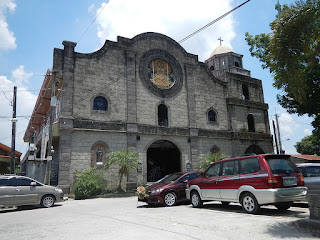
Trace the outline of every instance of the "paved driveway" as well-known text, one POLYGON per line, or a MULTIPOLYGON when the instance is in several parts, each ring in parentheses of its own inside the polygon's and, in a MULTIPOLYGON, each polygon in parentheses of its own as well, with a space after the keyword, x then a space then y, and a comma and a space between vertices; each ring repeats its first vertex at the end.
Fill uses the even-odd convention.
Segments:
POLYGON ((250 215, 242 212, 240 205, 234 204, 224 208, 219 202, 207 203, 203 209, 194 209, 189 205, 183 205, 172 207, 149 207, 143 203, 138 203, 136 197, 126 198, 104 198, 84 200, 70 200, 49 209, 45 209, 38 207, 26 207, 22 209, 0 213, 0 240, 25 239, 109 239, 148 239, 152 240, 161 239, 174 240, 199 239, 203 240, 242 239, 288 239, 315 239, 311 233, 294 227, 293 223, 298 220, 309 216, 309 208, 294 207, 285 212, 279 212, 273 207, 264 207, 260 215, 250 215))

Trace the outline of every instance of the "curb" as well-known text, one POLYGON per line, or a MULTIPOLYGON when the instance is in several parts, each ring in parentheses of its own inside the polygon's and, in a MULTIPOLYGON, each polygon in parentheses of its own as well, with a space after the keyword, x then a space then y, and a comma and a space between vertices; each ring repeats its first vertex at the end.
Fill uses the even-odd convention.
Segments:
POLYGON ((73 197, 69 196, 69 199, 80 200, 90 199, 103 198, 121 198, 137 196, 137 193, 133 192, 135 193, 127 193, 115 194, 117 193, 106 194, 91 196, 88 197, 83 199, 75 199, 74 195, 73 197))

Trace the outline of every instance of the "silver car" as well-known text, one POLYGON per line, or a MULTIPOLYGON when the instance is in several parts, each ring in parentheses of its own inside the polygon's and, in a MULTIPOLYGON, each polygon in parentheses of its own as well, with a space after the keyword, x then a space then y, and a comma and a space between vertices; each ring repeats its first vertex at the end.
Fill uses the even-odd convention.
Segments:
POLYGON ((27 205, 36 205, 41 204, 41 206, 47 208, 53 206, 55 202, 59 202, 63 201, 63 191, 56 187, 45 185, 33 179, 27 177, 12 175, 2 175, 0 178, 0 207, 7 207, 27 205))
POLYGON ((305 186, 308 187, 308 194, 320 194, 320 163, 299 163, 301 164, 296 164, 302 173, 304 177, 305 186))

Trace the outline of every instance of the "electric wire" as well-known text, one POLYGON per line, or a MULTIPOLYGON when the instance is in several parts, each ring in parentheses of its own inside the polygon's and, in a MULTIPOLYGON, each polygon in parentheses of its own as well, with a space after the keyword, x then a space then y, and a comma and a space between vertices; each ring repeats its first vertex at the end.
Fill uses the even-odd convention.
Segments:
POLYGON ((249 2, 251 0, 246 0, 248 1, 244 2, 231 10, 228 12, 217 18, 206 25, 202 27, 196 31, 187 36, 178 42, 178 43, 182 44, 181 43, 187 40, 195 35, 200 32, 217 22, 225 17, 237 9, 249 2))
POLYGON ((85 31, 80 38, 77 43, 78 44, 83 37, 87 32, 93 24, 104 9, 105 8, 107 4, 105 4, 98 14, 96 16, 94 19, 85 31))

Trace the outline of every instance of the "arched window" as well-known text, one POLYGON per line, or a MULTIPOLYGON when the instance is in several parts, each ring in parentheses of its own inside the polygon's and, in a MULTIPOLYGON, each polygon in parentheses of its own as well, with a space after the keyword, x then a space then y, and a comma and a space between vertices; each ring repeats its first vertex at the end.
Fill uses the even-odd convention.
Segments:
POLYGON ((240 64, 237 62, 235 62, 235 67, 240 67, 240 64))
POLYGON ((255 128, 254 119, 252 115, 250 113, 247 117, 248 127, 248 131, 251 132, 255 132, 255 128))
POLYGON ((211 123, 215 123, 217 120, 216 112, 212 110, 209 110, 208 113, 208 122, 211 123))
POLYGON ((215 154, 221 152, 219 148, 220 147, 214 146, 210 149, 211 154, 215 154))
POLYGON ((248 87, 246 84, 243 84, 242 87, 242 96, 243 100, 250 100, 249 92, 248 87))
POLYGON ((162 104, 161 103, 158 107, 158 125, 161 126, 168 126, 168 109, 166 105, 162 104))
POLYGON ((95 97, 93 103, 93 108, 94 110, 98 110, 107 111, 108 109, 108 103, 107 99, 101 96, 97 96, 99 97, 95 97))

